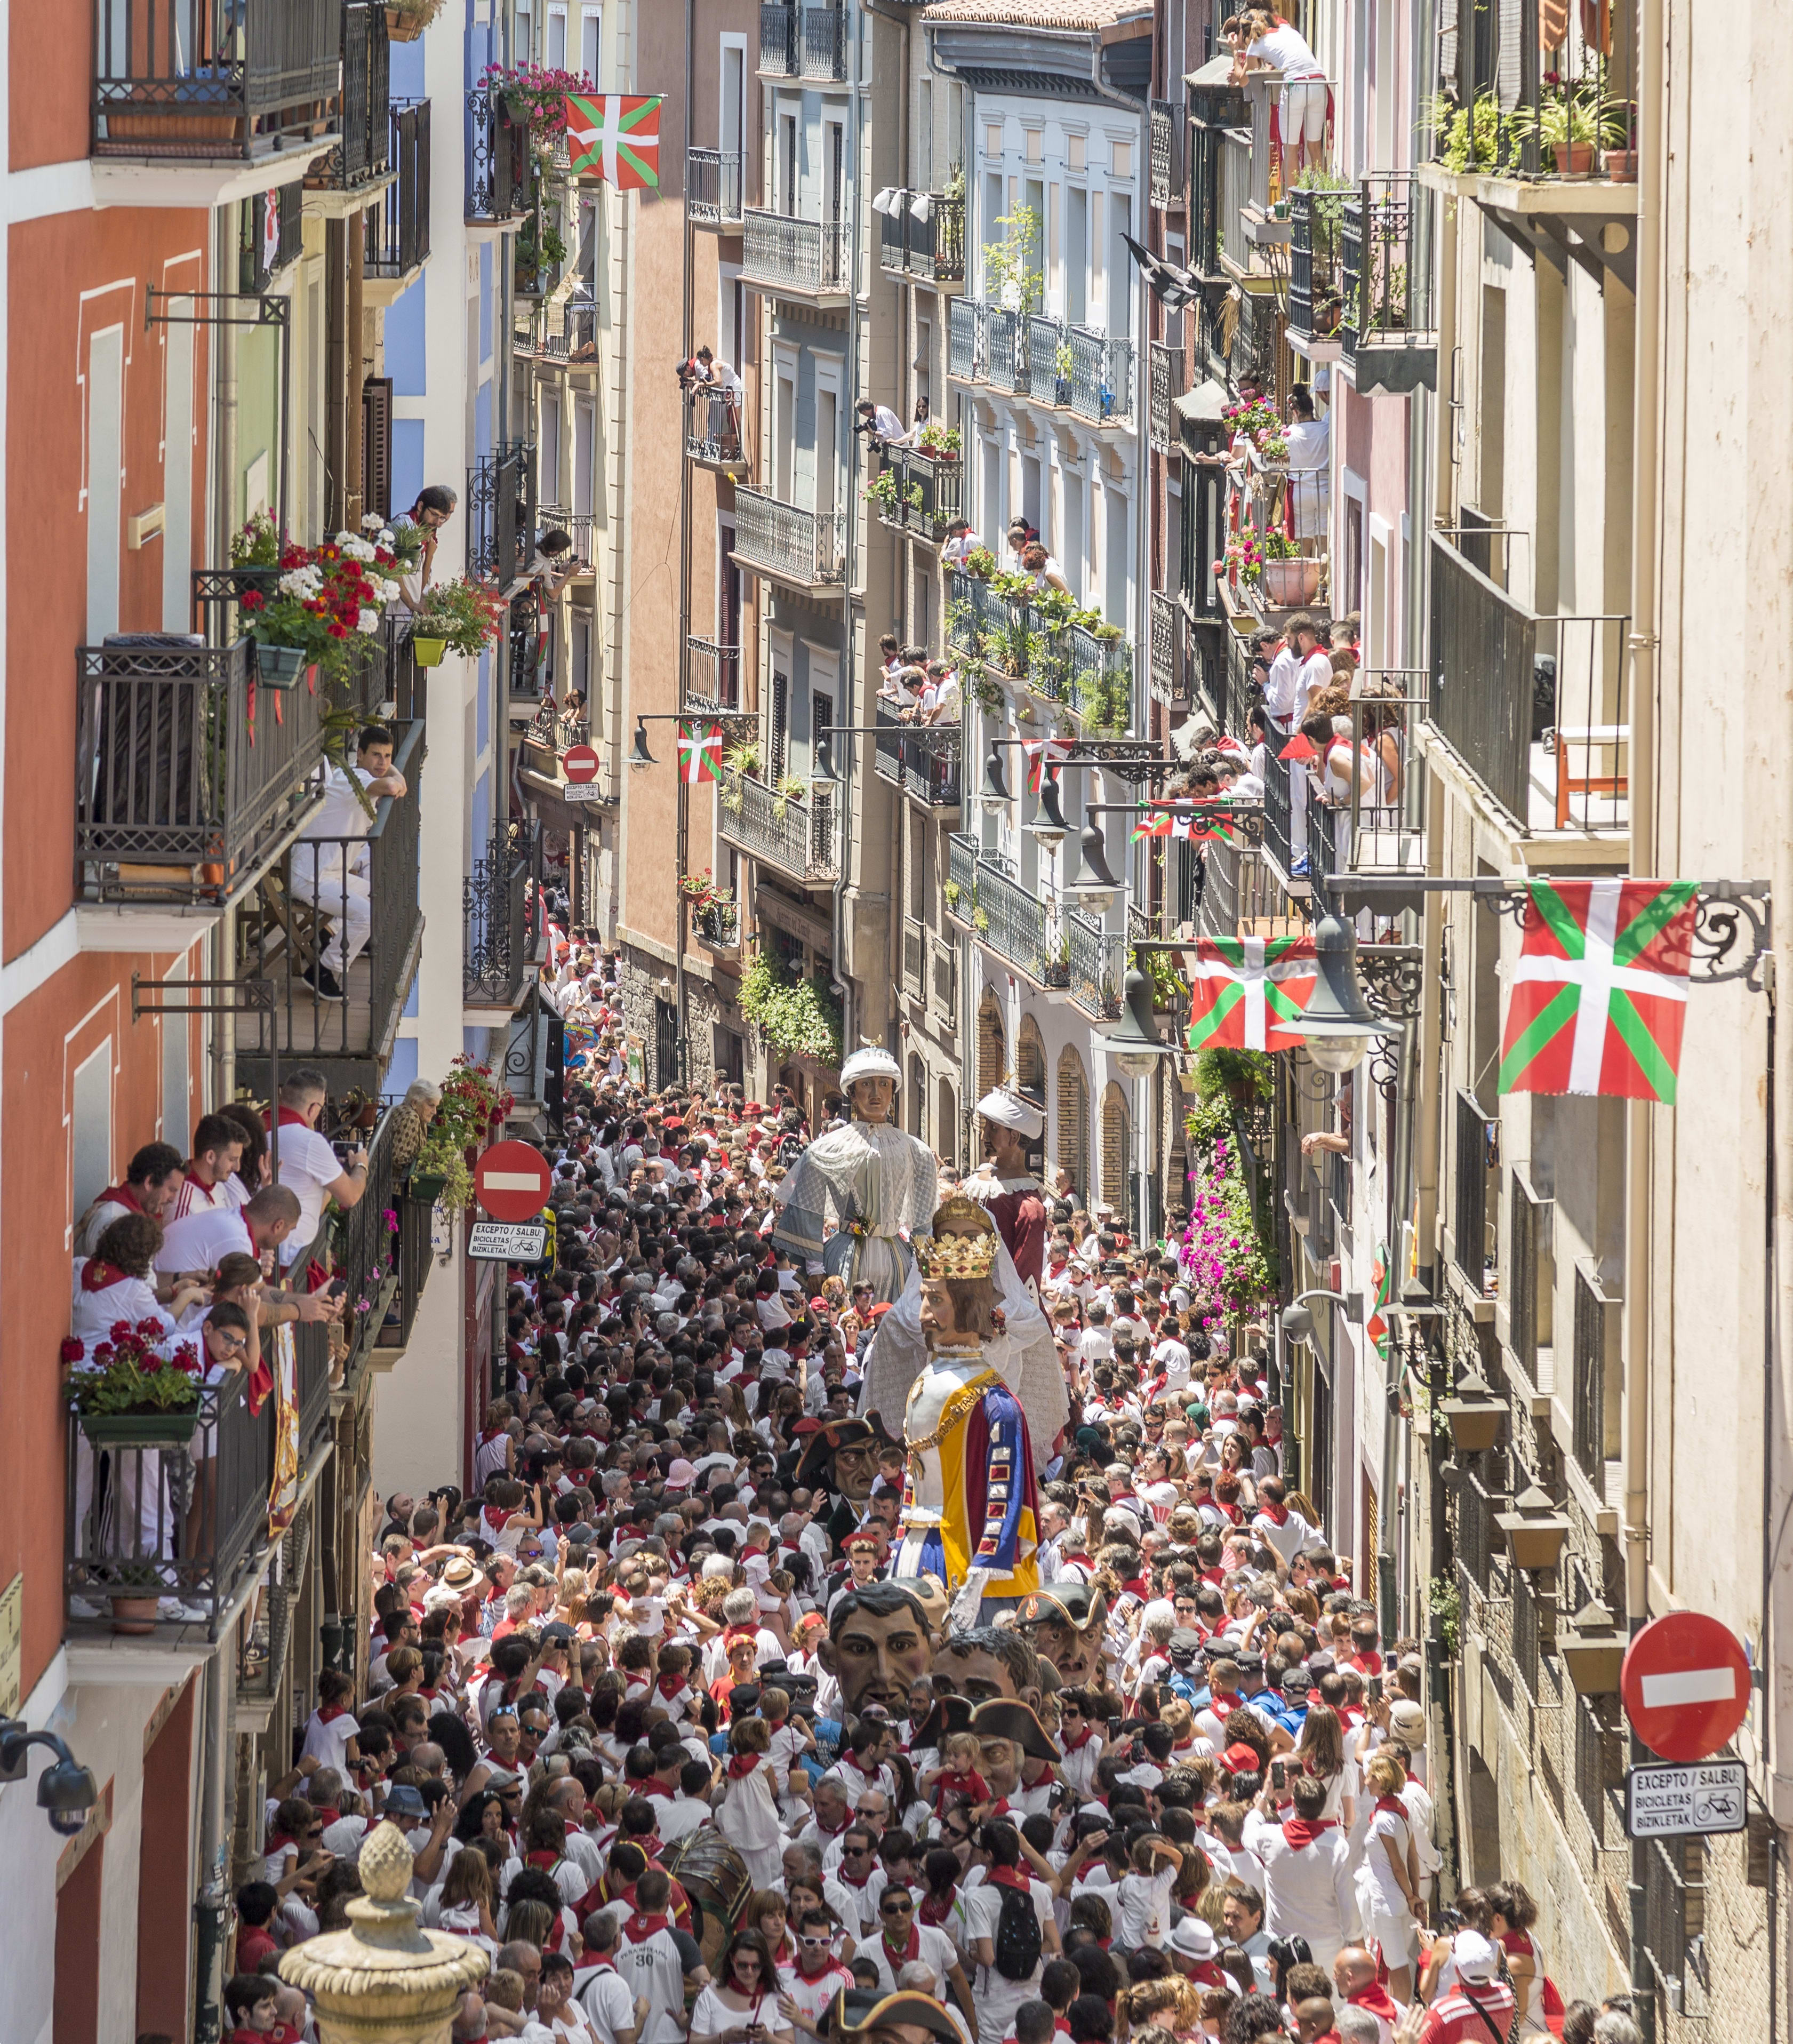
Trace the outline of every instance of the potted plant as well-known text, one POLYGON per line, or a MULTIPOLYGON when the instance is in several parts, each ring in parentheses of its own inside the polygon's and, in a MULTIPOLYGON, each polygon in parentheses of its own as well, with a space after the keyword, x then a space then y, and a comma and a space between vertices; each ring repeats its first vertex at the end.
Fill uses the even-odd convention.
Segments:
POLYGON ((255 642, 258 676, 263 685, 282 690, 293 689, 312 667, 321 667, 333 677, 345 672, 378 626, 385 605, 401 594, 391 572, 401 561, 394 536, 375 517, 371 537, 341 532, 315 549, 286 548, 272 591, 249 588, 240 597, 250 635, 255 642))
POLYGON ((475 657, 497 639, 504 626, 507 607, 492 590, 462 576, 426 587, 412 619, 409 636, 413 652, 420 667, 438 665, 447 650, 465 657, 475 657))
POLYGON ((566 135, 566 101, 568 94, 592 95, 597 89, 586 75, 527 63, 513 67, 488 64, 479 75, 478 86, 502 99, 513 121, 528 129, 532 153, 543 161, 551 161, 566 135))
POLYGON ((190 1440, 200 1416, 202 1362, 198 1343, 188 1339, 170 1343, 159 1320, 148 1320, 140 1323, 118 1322, 86 1358, 83 1345, 71 1338, 63 1346, 63 1360, 73 1366, 67 1383, 68 1400, 83 1431, 96 1446, 180 1446, 190 1440))
POLYGON ((1278 607, 1298 606, 1312 601, 1319 594, 1323 565, 1317 557, 1301 555, 1297 542, 1274 532, 1265 533, 1260 543, 1261 582, 1266 601, 1278 607))
POLYGON ((1549 74, 1545 80, 1537 107, 1516 109, 1506 122, 1508 135, 1516 143, 1536 136, 1542 148, 1552 155, 1558 174, 1585 175, 1592 170, 1595 150, 1602 141, 1625 140, 1622 120, 1616 133, 1612 131, 1615 110, 1603 104, 1584 86, 1566 86, 1556 74, 1549 74))
POLYGON ((153 1635, 159 1617, 159 1600, 166 1592, 159 1563, 145 1558, 136 1558, 122 1560, 109 1570, 117 1586, 109 1592, 113 1632, 121 1636, 141 1637, 153 1635))
POLYGON ((980 546, 972 550, 966 558, 964 564, 966 574, 974 579, 988 581, 993 576, 996 567, 996 556, 988 547, 980 546))
POLYGON ((385 9, 389 40, 406 43, 418 39, 440 12, 445 0, 390 0, 385 9))

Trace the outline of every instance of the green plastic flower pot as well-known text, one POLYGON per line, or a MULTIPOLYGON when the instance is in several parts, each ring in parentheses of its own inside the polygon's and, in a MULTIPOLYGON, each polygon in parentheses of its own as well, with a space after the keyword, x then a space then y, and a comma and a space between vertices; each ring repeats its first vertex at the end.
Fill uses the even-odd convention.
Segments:
POLYGON ((309 660, 305 648, 257 643, 255 656, 257 675, 261 686, 285 692, 296 688, 304 677, 309 660))
POLYGON ((200 1416, 198 1406, 188 1410, 121 1414, 79 1414, 82 1431, 95 1446, 132 1447, 180 1446, 190 1442, 200 1416))
POLYGON ((417 665, 424 667, 434 667, 442 663, 446 650, 446 641, 444 638, 414 635, 409 642, 417 665))
POLYGON ((441 1196, 446 1187, 446 1175, 413 1171, 407 1184, 407 1197, 417 1202, 433 1205, 441 1196))

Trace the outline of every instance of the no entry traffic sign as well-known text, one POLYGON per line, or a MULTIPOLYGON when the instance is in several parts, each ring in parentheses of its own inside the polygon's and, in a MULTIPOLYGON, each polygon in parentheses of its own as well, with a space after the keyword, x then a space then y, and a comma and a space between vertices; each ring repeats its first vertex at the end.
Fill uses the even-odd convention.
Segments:
POLYGON ((1741 1726, 1747 1713, 1750 1695, 1749 1668, 1742 1646, 1726 1626, 1704 1614, 1682 1611, 1653 1621, 1639 1632, 1626 1651, 1621 1672, 1621 1691, 1627 1716, 1642 1742, 1664 1760, 1684 1763, 1702 1760, 1718 1751, 1741 1726))
POLYGON ((595 780, 600 768, 600 755, 593 747, 582 743, 569 747, 562 755, 562 766, 566 780, 571 783, 586 783, 595 780))
POLYGON ((490 1146, 478 1159, 474 1174, 474 1194, 481 1208, 495 1221, 519 1223, 533 1219, 545 1206, 552 1183, 548 1162, 533 1145, 517 1140, 505 1140, 490 1146))

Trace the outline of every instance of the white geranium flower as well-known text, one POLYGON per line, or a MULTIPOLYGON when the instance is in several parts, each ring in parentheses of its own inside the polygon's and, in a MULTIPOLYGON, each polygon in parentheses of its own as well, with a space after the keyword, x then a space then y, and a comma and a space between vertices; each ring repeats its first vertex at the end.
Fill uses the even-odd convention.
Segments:
POLYGON ((363 531, 378 531, 382 526, 384 522, 381 514, 373 512, 365 513, 361 522, 363 531))
POLYGON ((356 629, 363 634, 370 634, 377 630, 380 621, 380 614, 378 611, 364 607, 359 610, 356 629))
POLYGON ((335 536, 334 544, 340 548, 346 549, 357 543, 355 536, 345 530, 340 530, 335 536))

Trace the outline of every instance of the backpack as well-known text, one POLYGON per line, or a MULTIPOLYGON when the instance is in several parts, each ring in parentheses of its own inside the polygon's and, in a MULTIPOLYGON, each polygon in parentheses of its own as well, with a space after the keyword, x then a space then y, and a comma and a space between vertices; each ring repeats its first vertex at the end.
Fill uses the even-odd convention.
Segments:
POLYGON ((1011 1982, 1031 1982, 1039 1966, 1042 1950, 1042 1931, 1030 1889, 1020 1890, 1004 1885, 994 1945, 994 1962, 996 1973, 1011 1982))

